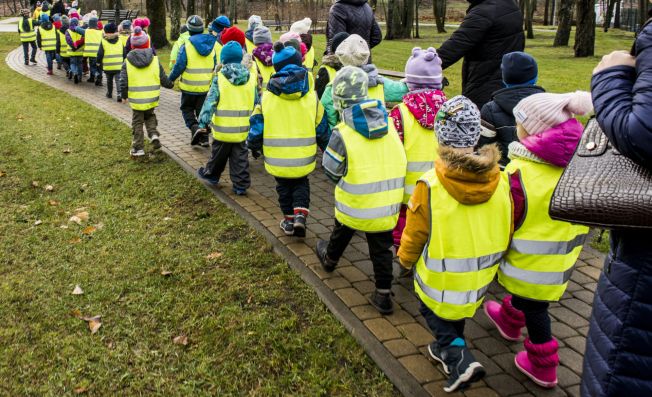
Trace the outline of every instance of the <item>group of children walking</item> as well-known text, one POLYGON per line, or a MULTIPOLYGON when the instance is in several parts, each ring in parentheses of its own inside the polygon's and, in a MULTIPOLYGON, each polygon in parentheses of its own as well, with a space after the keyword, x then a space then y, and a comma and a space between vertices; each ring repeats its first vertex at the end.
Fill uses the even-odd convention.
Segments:
MULTIPOLYGON (((444 391, 462 390, 486 374, 469 349, 464 337, 465 319, 473 317, 480 306, 505 340, 522 341, 522 328, 528 328, 523 351, 515 355, 515 366, 541 387, 553 387, 557 384, 558 343, 552 334, 548 306, 562 297, 589 229, 549 218, 548 207, 554 188, 580 140, 583 125, 574 117, 593 111, 589 93, 551 94, 536 85, 539 73, 535 59, 523 52, 504 55, 502 63, 504 86, 482 110, 463 95, 448 99, 443 91, 442 62, 435 49, 414 48, 405 66, 405 81, 395 81, 379 76, 366 42, 358 35, 335 34, 316 76, 310 71, 316 64, 309 20, 299 21, 275 43, 259 17, 251 16, 247 32, 240 31, 224 15, 211 22, 207 34, 200 16, 190 16, 176 46, 170 76, 165 75, 141 22, 133 30, 125 21, 119 28, 109 22, 101 32, 96 18, 79 27, 79 18, 42 19, 35 39, 48 55, 48 73, 57 54, 76 80, 81 74, 81 59, 87 58, 91 65, 89 81, 101 81, 101 70, 107 75, 107 97, 111 97, 114 79, 119 87, 118 100, 128 101, 133 110, 132 156, 143 156, 143 124, 155 148, 160 146, 155 115, 161 85, 169 88, 179 79, 182 113, 194 145, 208 146, 212 134, 211 159, 196 172, 203 181, 217 186, 228 162, 234 193, 244 196, 251 183, 248 154, 263 155, 265 169, 275 180, 282 217, 280 227, 287 236, 305 237, 310 205, 309 175, 316 169, 318 147, 323 153, 322 168, 335 184, 335 225, 328 241, 320 240, 315 248, 323 270, 333 272, 356 231, 365 233, 374 272, 375 290, 368 299, 381 314, 392 314, 393 246, 402 266, 414 273, 414 289, 421 302, 421 312, 436 339, 427 349, 432 359, 441 363, 449 377, 444 391), (488 286, 495 278, 508 292, 501 302, 484 301, 488 286), (388 102, 400 103, 388 112, 385 106, 388 102)), ((33 27, 29 19, 18 27, 27 53, 33 27)))

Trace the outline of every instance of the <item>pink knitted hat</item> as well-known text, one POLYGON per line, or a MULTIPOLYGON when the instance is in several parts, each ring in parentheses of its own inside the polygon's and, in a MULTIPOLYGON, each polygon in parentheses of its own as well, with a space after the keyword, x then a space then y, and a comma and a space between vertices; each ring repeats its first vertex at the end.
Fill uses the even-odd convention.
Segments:
POLYGON ((593 110, 592 100, 590 93, 582 91, 562 94, 542 93, 533 95, 525 98, 518 103, 513 111, 515 117, 516 123, 522 125, 529 135, 534 135, 543 132, 556 126, 574 117, 574 115, 585 115, 593 110))

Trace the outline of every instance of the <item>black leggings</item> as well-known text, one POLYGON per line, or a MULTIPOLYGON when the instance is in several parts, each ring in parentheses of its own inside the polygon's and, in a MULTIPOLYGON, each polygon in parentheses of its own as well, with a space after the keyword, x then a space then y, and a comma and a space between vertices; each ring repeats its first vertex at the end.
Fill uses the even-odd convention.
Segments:
POLYGON ((537 301, 514 296, 512 298, 512 305, 517 309, 523 312, 525 316, 526 326, 528 331, 528 335, 532 343, 537 344, 546 343, 552 339, 551 326, 551 321, 548 312, 549 302, 537 301))

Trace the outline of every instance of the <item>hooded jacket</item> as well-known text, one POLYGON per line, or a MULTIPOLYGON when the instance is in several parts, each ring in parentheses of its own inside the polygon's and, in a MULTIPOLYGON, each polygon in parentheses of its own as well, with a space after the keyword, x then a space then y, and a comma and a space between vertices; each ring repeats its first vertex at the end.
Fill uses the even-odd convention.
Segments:
MULTIPOLYGON (((37 45, 40 50, 42 47, 42 42, 41 29, 50 31, 50 30, 54 29, 54 27, 51 21, 46 21, 48 22, 43 22, 36 31, 37 35, 36 34, 37 44, 37 45)), ((60 40, 58 32, 56 35, 55 33, 56 41, 56 47, 55 51, 58 51, 60 44, 60 40)))
MULTIPOLYGON (((154 54, 153 49, 150 48, 146 49, 135 49, 130 52, 127 55, 126 59, 134 66, 138 68, 143 68, 148 66, 153 62, 154 54)), ((121 98, 128 99, 128 87, 129 87, 127 67, 127 62, 124 62, 121 69, 119 86, 120 90, 121 98)), ((169 88, 173 88, 174 83, 168 79, 161 63, 159 61, 159 74, 161 87, 169 88)))
MULTIPOLYGON (((117 33, 110 33, 112 34, 105 33, 104 35, 104 39, 110 43, 112 44, 116 44, 119 40, 119 33, 115 32, 117 33)), ((103 63, 104 51, 104 46, 100 45, 98 50, 98 54, 96 60, 97 64, 100 65, 103 63)))
POLYGON ((270 43, 264 43, 255 47, 252 53, 253 58, 254 58, 266 66, 273 66, 272 57, 274 52, 273 49, 273 45, 270 43))
POLYGON ((492 101, 485 104, 481 110, 481 118, 495 127, 495 136, 486 136, 486 131, 481 137, 478 144, 479 147, 489 144, 496 143, 501 153, 501 159, 500 163, 503 167, 509 163, 508 152, 508 148, 509 144, 518 140, 516 133, 516 125, 513 113, 513 108, 523 99, 534 94, 546 92, 544 89, 538 86, 513 86, 515 87, 504 88, 493 93, 492 101))
MULTIPOLYGON (((354 130, 361 135, 370 140, 381 138, 388 134, 388 128, 381 128, 383 125, 387 127, 388 120, 388 116, 383 104, 376 100, 366 100, 359 104, 354 105, 342 111, 342 122, 354 130), (361 108, 361 103, 376 102, 376 107, 361 108), (363 116, 359 118, 354 117, 354 114, 360 114, 363 116)), ((338 129, 334 128, 324 154, 322 164, 327 175, 331 179, 335 182, 339 181, 347 172, 347 156, 345 143, 338 129)))
POLYGON ((514 0, 471 0, 466 15, 459 28, 442 45, 437 52, 442 61, 442 68, 445 69, 456 63, 459 59, 464 58, 462 69, 462 94, 470 99, 480 108, 491 99, 491 94, 503 87, 502 82, 501 63, 503 55, 515 51, 523 51, 525 43, 522 12, 514 0))
MULTIPOLYGON (((295 65, 290 64, 271 76, 267 86, 267 91, 262 95, 274 95, 291 101, 295 101, 304 97, 310 90, 309 73, 305 68, 295 65)), ((263 143, 264 119, 265 115, 264 111, 259 104, 254 111, 250 120, 251 127, 248 137, 248 146, 253 152, 257 152, 262 149, 263 143)), ((329 133, 327 120, 323 108, 317 100, 316 106, 318 107, 315 121, 317 144, 323 150, 325 149, 329 139, 329 133)))
MULTIPOLYGON (((462 204, 471 205, 484 203, 492 197, 498 186, 501 176, 498 164, 501 155, 495 145, 489 145, 472 154, 463 154, 449 148, 441 146, 439 150, 440 158, 435 161, 435 168, 437 177, 449 194, 456 200, 462 204)), ((410 269, 418 260, 427 244, 430 230, 430 192, 426 183, 418 182, 412 197, 408 205, 407 216, 407 224, 404 230, 398 255, 403 266, 410 269)), ((438 204, 432 203, 433 207, 438 204)))
POLYGON ((378 24, 375 19, 373 10, 369 5, 366 0, 337 0, 330 8, 327 26, 327 48, 330 48, 330 42, 335 35, 340 32, 346 32, 350 34, 358 34, 366 41, 370 49, 381 43, 382 39, 382 33, 378 24))
MULTIPOLYGON (((181 76, 188 66, 188 59, 186 50, 186 46, 192 45, 194 48, 200 55, 205 56, 209 55, 214 49, 216 40, 216 37, 211 34, 194 34, 180 47, 177 57, 176 62, 168 78, 173 82, 181 76)), ((192 95, 204 95, 203 93, 189 92, 184 92, 185 94, 192 95)), ((218 62, 216 54, 214 57, 214 66, 216 66, 218 62)))

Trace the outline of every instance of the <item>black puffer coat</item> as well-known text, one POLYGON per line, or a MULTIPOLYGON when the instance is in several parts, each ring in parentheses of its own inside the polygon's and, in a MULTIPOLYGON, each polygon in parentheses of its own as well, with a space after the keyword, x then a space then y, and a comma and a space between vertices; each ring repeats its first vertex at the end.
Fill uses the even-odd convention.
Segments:
POLYGON ((489 137, 481 136, 478 146, 483 146, 489 144, 496 143, 501 151, 501 157, 500 164, 504 166, 509 163, 508 154, 508 147, 510 143, 518 140, 516 132, 515 119, 513 113, 513 108, 523 99, 534 94, 546 92, 543 88, 536 86, 514 86, 516 87, 505 88, 495 92, 491 102, 486 103, 481 110, 481 118, 495 127, 496 133, 495 137, 489 137))
POLYGON ((382 33, 378 24, 375 19, 373 11, 366 0, 337 0, 331 7, 329 13, 327 29, 327 39, 329 44, 326 48, 330 48, 330 42, 333 36, 340 32, 346 32, 350 34, 357 34, 367 41, 370 49, 381 43, 382 39, 382 33))
POLYGON ((461 25, 439 49, 438 53, 442 60, 442 65, 444 69, 456 63, 459 59, 464 58, 462 70, 462 93, 470 99, 480 108, 491 99, 491 94, 502 87, 502 79, 500 67, 503 55, 511 52, 524 50, 525 38, 523 31, 523 21, 521 11, 514 0, 473 0, 461 25))

